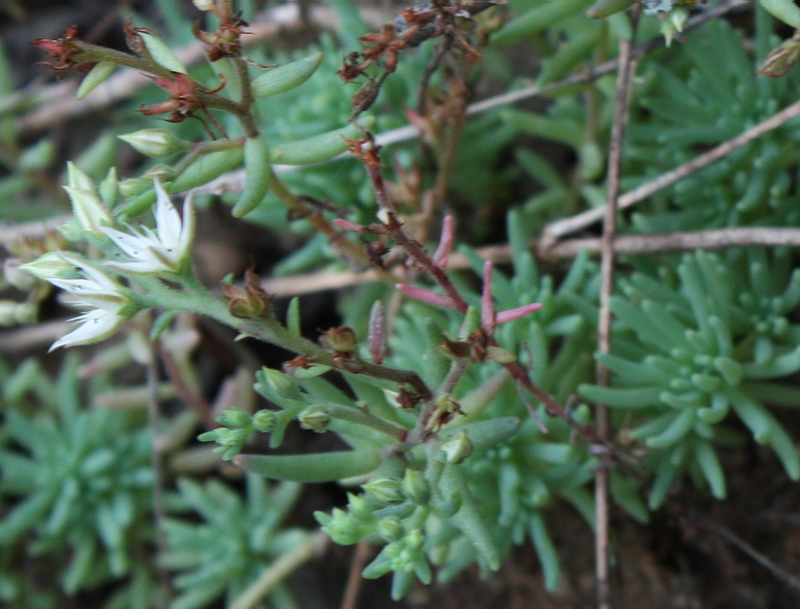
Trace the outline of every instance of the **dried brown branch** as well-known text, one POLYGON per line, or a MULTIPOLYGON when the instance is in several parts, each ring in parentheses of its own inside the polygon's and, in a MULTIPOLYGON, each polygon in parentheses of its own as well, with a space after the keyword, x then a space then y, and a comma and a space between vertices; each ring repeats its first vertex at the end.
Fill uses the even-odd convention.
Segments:
MULTIPOLYGON (((730 228, 691 232, 679 232, 658 234, 618 236, 615 245, 616 254, 646 254, 689 251, 700 249, 720 249, 730 247, 765 246, 781 246, 800 247, 800 228, 750 227, 735 227, 730 228)), ((539 246, 539 253, 547 260, 565 259, 574 258, 581 250, 588 250, 595 253, 600 251, 601 241, 598 237, 563 241, 545 250, 539 246)), ((504 248, 495 248, 496 255, 501 259, 509 255, 504 248)))
POLYGON ((715 534, 744 553, 771 573, 777 579, 781 581, 796 592, 800 592, 800 579, 787 571, 724 526, 697 515, 686 516, 687 524, 693 528, 703 530, 715 534))
MULTIPOLYGON (((611 132, 607 176, 607 200, 604 227, 601 243, 601 273, 600 304, 598 322, 598 350, 602 353, 610 353, 611 321, 610 302, 613 290, 615 255, 615 242, 617 227, 617 202, 619 197, 624 138, 627 122, 635 63, 632 53, 634 41, 621 39, 619 45, 619 63, 613 122, 611 132)), ((597 609, 611 609, 610 566, 610 524, 609 469, 602 465, 595 473, 595 570, 597 589, 597 609)), ((595 406, 595 421, 597 433, 603 441, 608 442, 610 428, 608 408, 603 403, 595 406)), ((609 386, 609 371, 601 362, 596 365, 596 380, 599 386, 609 386)), ((637 28, 641 5, 636 5, 630 16, 634 36, 637 28)))
MULTIPOLYGON (((621 196, 618 201, 618 209, 625 209, 639 202, 686 177, 692 173, 709 165, 768 132, 777 128, 800 115, 800 102, 796 102, 766 120, 750 128, 733 138, 688 162, 621 196)), ((553 222, 546 227, 543 234, 543 244, 547 248, 558 239, 583 229, 602 219, 606 212, 606 206, 601 206, 566 219, 553 222)))

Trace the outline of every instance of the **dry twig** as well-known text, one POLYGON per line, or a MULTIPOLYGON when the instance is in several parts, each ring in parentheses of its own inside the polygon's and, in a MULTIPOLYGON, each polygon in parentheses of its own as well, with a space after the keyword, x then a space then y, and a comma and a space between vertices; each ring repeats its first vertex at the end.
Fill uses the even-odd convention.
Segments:
MULTIPOLYGON (((800 101, 785 108, 766 120, 750 128, 733 138, 688 162, 621 196, 618 201, 618 210, 626 209, 695 172, 726 156, 735 150, 751 142, 768 132, 779 127, 800 115, 800 101)), ((602 219, 606 212, 606 206, 601 206, 576 215, 570 218, 553 222, 545 228, 542 246, 548 249, 558 239, 583 229, 602 219)))
MULTIPOLYGON (((601 244, 601 274, 600 303, 598 323, 598 350, 602 353, 610 353, 611 320, 610 301, 613 290, 613 284, 617 219, 617 201, 619 196, 623 145, 628 113, 635 63, 632 53, 633 40, 620 39, 618 77, 608 162, 607 198, 604 228, 601 244)), ((596 521, 595 542, 595 561, 597 585, 597 609, 607 609, 611 608, 609 548, 610 525, 609 468, 602 466, 595 472, 595 517, 596 521)), ((607 443, 610 429, 608 408, 603 404, 597 404, 595 410, 595 420, 599 437, 607 443)), ((609 371, 601 362, 596 365, 596 379, 599 386, 609 386, 609 371)), ((630 17, 634 37, 637 28, 641 7, 637 4, 630 17)))

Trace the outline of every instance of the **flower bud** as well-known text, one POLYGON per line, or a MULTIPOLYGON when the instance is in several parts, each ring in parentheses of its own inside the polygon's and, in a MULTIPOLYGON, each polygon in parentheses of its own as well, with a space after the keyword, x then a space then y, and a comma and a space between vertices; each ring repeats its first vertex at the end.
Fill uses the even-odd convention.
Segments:
POLYGON ((371 480, 363 486, 367 496, 382 506, 400 503, 404 500, 404 496, 401 490, 401 484, 399 480, 385 477, 379 477, 371 480))
POLYGON ((147 156, 158 158, 166 157, 188 149, 188 143, 171 132, 163 129, 146 129, 119 136, 118 137, 130 145, 139 152, 147 156))
POLYGON ((83 230, 92 230, 101 226, 108 226, 113 225, 113 221, 107 209, 97 195, 87 191, 75 189, 68 186, 63 187, 67 192, 71 202, 74 215, 83 230))
POLYGON ((222 294, 228 305, 229 312, 235 317, 244 319, 264 317, 269 313, 273 297, 261 288, 258 276, 251 270, 247 270, 245 277, 244 290, 226 283, 222 283, 222 294))
POLYGON ((350 327, 342 327, 338 328, 332 328, 323 333, 319 341, 326 347, 337 353, 348 354, 356 353, 357 347, 357 342, 355 333, 350 327))
POLYGON ((312 430, 318 433, 323 433, 327 430, 332 418, 330 414, 322 407, 318 406, 312 406, 305 409, 299 414, 298 418, 301 428, 305 429, 312 430))
POLYGON ((758 70, 762 74, 774 78, 782 77, 795 65, 800 58, 800 29, 791 38, 785 41, 778 47, 772 51, 767 55, 763 64, 758 70))
POLYGON ((49 252, 44 254, 34 261, 20 266, 19 268, 41 279, 46 280, 56 277, 63 271, 73 269, 73 265, 68 262, 56 252, 49 252))
POLYGON ((242 409, 232 408, 224 411, 222 415, 217 418, 217 421, 223 425, 230 427, 243 427, 251 424, 252 416, 242 409))
POLYGON ((255 430, 265 433, 270 431, 274 428, 276 421, 276 415, 273 411, 262 409, 255 413, 252 418, 252 423, 255 430))
POLYGON ((402 485, 402 490, 410 500, 419 505, 427 505, 430 500, 431 494, 430 488, 422 472, 408 468, 406 470, 402 485))
POLYGON ((458 433, 458 434, 444 442, 441 446, 441 451, 444 453, 447 463, 454 464, 459 464, 472 454, 473 450, 473 446, 465 430, 458 433))
POLYGON ((119 182, 118 185, 120 193, 124 198, 131 198, 144 193, 153 188, 153 181, 142 178, 130 178, 119 182))
POLYGON ((270 394, 274 394, 278 398, 293 400, 298 400, 302 397, 296 381, 286 374, 277 370, 264 367, 260 372, 259 377, 260 385, 263 389, 266 397, 272 399, 270 394))
POLYGON ((388 542, 393 542, 398 541, 403 537, 405 532, 403 526, 397 518, 392 517, 388 517, 379 521, 377 529, 382 538, 388 542))
POLYGON ((372 511, 373 510, 369 503, 361 496, 350 493, 348 493, 348 512, 355 518, 364 521, 368 521, 373 519, 372 511))
POLYGON ((237 429, 229 429, 227 434, 226 434, 217 441, 221 446, 228 447, 235 447, 239 448, 245 444, 250 434, 248 429, 239 428, 237 429))

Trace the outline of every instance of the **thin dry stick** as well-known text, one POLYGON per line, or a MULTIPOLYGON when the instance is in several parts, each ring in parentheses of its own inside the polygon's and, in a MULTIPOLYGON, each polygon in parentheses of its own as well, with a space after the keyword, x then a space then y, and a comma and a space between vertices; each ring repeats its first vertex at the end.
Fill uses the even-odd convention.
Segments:
POLYGON ((355 547, 352 557, 348 579, 344 595, 342 602, 341 609, 356 609, 357 603, 363 580, 361 576, 362 571, 370 552, 370 545, 366 542, 361 540, 355 547))
POLYGON ((269 564, 256 581, 229 605, 229 609, 252 609, 289 576, 300 567, 314 557, 327 542, 328 538, 321 530, 316 533, 283 554, 280 558, 269 564))
MULTIPOLYGON (((720 249, 730 247, 763 246, 779 246, 800 247, 800 228, 748 227, 735 227, 723 229, 691 232, 617 236, 615 243, 615 253, 620 254, 645 254, 686 251, 693 251, 699 249, 720 249)), ((561 242, 543 252, 546 259, 550 260, 574 258, 581 251, 599 252, 601 248, 601 238, 588 238, 586 239, 572 239, 561 242)), ((511 254, 505 247, 495 248, 496 260, 507 261, 511 254)))
MULTIPOLYGON (((657 234, 616 236, 615 249, 616 254, 647 254, 753 246, 777 246, 800 247, 800 228, 746 227, 730 228, 691 232, 680 232, 657 234)), ((364 272, 335 272, 325 271, 264 280, 261 285, 269 293, 281 297, 286 297, 344 288, 381 280, 381 275, 372 269, 364 272)), ((602 240, 598 238, 564 240, 545 252, 544 260, 572 259, 584 249, 592 253, 600 253, 602 240)), ((506 244, 479 248, 475 251, 481 258, 499 264, 511 262, 511 249, 506 244)), ((448 264, 449 271, 471 268, 471 263, 460 253, 451 254, 448 264)), ((536 251, 538 245, 534 242, 531 246, 536 251)))
POLYGON ((796 592, 800 592, 800 579, 785 570, 724 526, 703 518, 694 515, 691 519, 693 523, 699 527, 715 534, 740 550, 766 569, 779 580, 783 582, 796 592))
MULTIPOLYGON (((777 113, 768 119, 743 132, 739 135, 688 162, 621 196, 617 204, 619 210, 627 208, 643 200, 662 189, 677 182, 692 173, 709 165, 770 131, 779 127, 800 115, 800 100, 777 113)), ((601 206, 566 219, 550 223, 544 231, 543 245, 547 247, 559 238, 583 229, 602 219, 606 213, 606 206, 601 206)))
MULTIPOLYGON (((609 304, 613 289, 614 261, 615 255, 614 246, 617 224, 617 201, 619 197, 623 144, 628 112, 634 66, 632 54, 633 41, 621 39, 619 45, 619 62, 617 87, 609 153, 607 182, 608 186, 605 220, 601 248, 601 274, 600 305, 598 323, 598 350, 602 353, 610 353, 611 313, 609 304)), ((609 541, 610 529, 609 470, 604 463, 598 469, 595 476, 596 557, 597 609, 609 609, 611 605, 609 574, 609 541)), ((607 443, 609 435, 609 409, 603 404, 598 404, 594 412, 598 436, 607 443)), ((597 385, 609 386, 609 370, 599 362, 596 368, 597 385)), ((639 17, 640 5, 636 6, 631 15, 631 22, 634 36, 639 17)))

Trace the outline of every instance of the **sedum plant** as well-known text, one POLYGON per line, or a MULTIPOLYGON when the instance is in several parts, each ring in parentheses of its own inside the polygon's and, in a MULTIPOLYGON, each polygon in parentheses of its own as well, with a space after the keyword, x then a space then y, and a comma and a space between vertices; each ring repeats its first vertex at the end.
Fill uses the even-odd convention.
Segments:
MULTIPOLYGON (((263 478, 248 474, 245 498, 220 481, 212 480, 204 484, 187 479, 178 480, 178 496, 173 501, 175 512, 193 511, 202 517, 202 523, 175 516, 166 521, 164 527, 167 547, 161 561, 164 566, 177 572, 173 582, 179 592, 170 604, 170 609, 192 609, 206 606, 223 595, 228 606, 259 578, 266 569, 281 557, 314 546, 314 540, 306 532, 296 528, 280 530, 282 522, 296 502, 301 486, 295 483, 282 483, 271 489, 263 478)), ((280 608, 296 606, 285 586, 277 586, 268 598, 269 606, 280 608)))
MULTIPOLYGON (((9 440, 0 452, 3 474, 0 484, 4 496, 22 498, 5 516, 0 527, 0 539, 5 555, 52 564, 60 588, 67 595, 125 576, 143 568, 147 563, 137 564, 137 558, 152 540, 151 507, 152 476, 149 432, 136 417, 128 413, 102 409, 81 409, 82 397, 76 374, 79 359, 72 357, 65 364, 56 379, 52 380, 38 367, 23 366, 4 380, 5 392, 4 417, 9 440)), ((19 595, 25 588, 16 588, 5 600, 22 606, 28 601, 19 595)))
MULTIPOLYGON (((93 344, 141 322, 154 342, 166 337, 179 314, 197 314, 293 354, 279 367, 260 367, 252 388, 265 402, 255 410, 240 404, 206 417, 200 440, 247 473, 243 490, 217 480, 179 479, 169 498, 169 519, 156 523, 166 542, 157 567, 173 572, 174 598, 165 602, 156 591, 155 569, 137 563, 128 552, 156 538, 148 520, 151 442, 135 415, 79 407, 73 362, 58 379, 59 400, 38 413, 17 403, 26 392, 9 383, 0 462, 7 466, 0 490, 15 501, 0 529, 0 542, 19 554, 27 536, 34 554, 74 550, 60 577, 66 594, 131 574, 108 606, 123 607, 129 597, 182 609, 212 606, 222 598, 232 607, 293 607, 292 594, 280 581, 313 553, 320 539, 304 529, 282 529, 303 484, 338 483, 347 488, 346 503, 314 515, 323 533, 336 543, 376 546, 364 577, 392 576, 392 597, 401 599, 417 581, 447 580, 474 564, 484 574, 500 569, 515 545, 533 544, 550 590, 559 584, 559 554, 547 526, 547 507, 566 501, 593 527, 595 506, 589 487, 598 469, 613 466, 610 491, 617 504, 641 522, 662 505, 685 474, 719 498, 726 496, 725 452, 751 439, 772 449, 792 481, 800 477, 798 451, 772 406, 793 404, 799 395, 785 379, 800 369, 795 313, 800 290, 788 251, 747 250, 630 261, 610 304, 615 317, 611 354, 595 355, 600 280, 598 266, 582 252, 569 267, 538 268, 528 242, 543 221, 605 202, 606 135, 616 95, 611 78, 599 79, 580 98, 562 87, 543 113, 509 109, 468 123, 466 95, 478 77, 472 67, 484 56, 501 66, 503 49, 516 44, 545 56, 537 84, 552 85, 584 64, 611 56, 619 38, 631 37, 630 0, 514 0, 506 27, 496 2, 426 2, 408 7, 378 32, 368 33, 349 2, 336 2, 345 46, 326 38, 309 50, 274 55, 280 65, 268 69, 243 46, 248 26, 229 0, 195 0, 202 19, 194 29, 206 53, 207 65, 187 67, 149 27, 126 26, 127 52, 86 43, 72 27, 59 39, 37 41, 60 69, 86 68, 81 97, 122 67, 144 72, 153 82, 133 131, 120 137, 148 160, 137 175, 123 175, 113 166, 68 164, 65 189, 73 212, 53 250, 18 267, 42 302, 50 285, 81 312, 50 349, 93 344), (201 284, 193 258, 198 210, 218 188, 237 219, 310 236, 302 249, 277 264, 285 274, 329 264, 373 269, 377 284, 356 291, 342 308, 346 323, 311 336, 295 298, 284 318, 252 269, 215 287, 201 284), (453 268, 456 227, 448 208, 469 207, 477 219, 505 217, 503 192, 525 173, 543 189, 509 212, 506 226, 459 227, 465 238, 502 233, 510 265, 501 269, 468 246, 459 251, 467 270, 453 268), (421 131, 421 150, 382 154, 373 131, 401 126, 408 118, 421 131), (337 436, 331 452, 279 451, 291 427, 337 436), (508 150, 518 136, 556 142, 574 159, 569 169, 523 146, 508 150), (608 405, 621 438, 610 440, 594 425, 590 404, 608 405), (593 383, 595 359, 612 372, 611 387, 593 383), (97 514, 95 520, 80 520, 75 497, 97 514), (428 237, 437 222, 442 226, 438 245, 428 237), (508 156, 521 166, 498 170, 508 156), (173 124, 154 128, 154 116, 173 124)), ((712 23, 699 38, 661 52, 663 67, 648 61, 635 91, 625 183, 638 184, 696 155, 698 147, 720 143, 788 101, 793 77, 773 85, 755 74, 741 35, 723 23, 712 23), (708 61, 724 53, 723 70, 708 61)), ((624 228, 642 232, 792 222, 794 128, 790 124, 683 183, 624 228)), ((697 1, 644 0, 642 31, 679 41, 697 1)), ((762 70, 788 69, 796 41, 792 38, 773 51, 762 70)), ((761 12, 756 25, 756 51, 767 56, 772 25, 761 12)), ((796 28, 793 2, 763 1, 764 8, 796 28)), ((0 590, 18 604, 24 585, 0 590)))
POLYGON ((790 383, 774 382, 800 370, 800 349, 797 345, 797 327, 786 317, 800 303, 800 273, 789 271, 788 251, 777 251, 773 257, 756 248, 743 251, 732 251, 725 261, 712 254, 700 252, 683 258, 674 277, 634 274, 611 304, 617 319, 618 337, 613 354, 597 356, 616 376, 615 385, 609 388, 587 385, 580 388, 581 395, 627 413, 628 438, 642 442, 648 449, 648 466, 655 475, 649 501, 651 509, 661 506, 678 476, 687 471, 697 480, 706 482, 716 498, 726 497, 725 475, 715 448, 731 444, 736 435, 728 426, 733 415, 743 423, 757 443, 772 447, 792 481, 800 478, 800 458, 788 432, 768 409, 767 404, 793 404, 797 393, 790 383))

